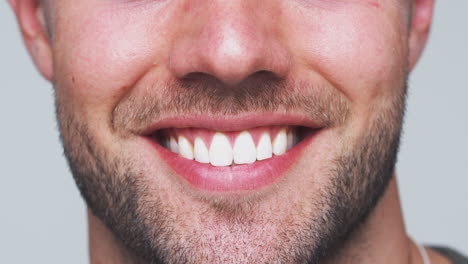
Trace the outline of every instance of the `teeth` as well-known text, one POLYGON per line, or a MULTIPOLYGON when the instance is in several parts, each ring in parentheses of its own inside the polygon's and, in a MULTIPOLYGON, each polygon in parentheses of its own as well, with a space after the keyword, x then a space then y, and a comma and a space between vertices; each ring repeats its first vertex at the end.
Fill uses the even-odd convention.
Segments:
POLYGON ((173 152, 178 153, 183 157, 191 160, 195 159, 198 162, 215 166, 229 166, 233 164, 251 164, 258 160, 260 161, 272 158, 273 155, 282 155, 298 143, 298 138, 296 135, 295 130, 287 128, 282 128, 272 141, 270 133, 266 131, 261 134, 256 147, 252 136, 249 131, 241 131, 237 136, 232 147, 228 137, 223 132, 216 132, 212 139, 211 145, 203 141, 202 137, 196 136, 193 142, 189 141, 187 137, 180 135, 176 137, 171 136, 165 141, 163 145, 173 152))
POLYGON ((276 136, 273 142, 273 153, 276 155, 281 155, 285 153, 286 152, 287 144, 287 134, 285 129, 281 129, 277 135, 276 136))
POLYGON ((267 133, 263 133, 260 138, 259 141, 257 148, 257 160, 263 160, 268 159, 272 157, 272 147, 270 135, 267 133))
POLYGON ((197 137, 196 137, 194 141, 194 156, 195 160, 201 163, 210 163, 210 157, 209 152, 204 142, 201 138, 197 137))
POLYGON ((257 157, 255 145, 253 140, 249 132, 245 131, 242 131, 237 137, 234 144, 233 153, 234 163, 237 164, 249 164, 255 162, 257 157))
POLYGON ((193 160, 194 158, 192 145, 188 139, 183 136, 179 136, 178 138, 178 142, 180 154, 182 157, 193 160))
POLYGON ((169 145, 169 149, 173 152, 175 153, 179 153, 179 146, 177 142, 174 137, 170 137, 169 145))
POLYGON ((210 162, 213 166, 228 166, 232 164, 233 158, 233 153, 232 148, 228 139, 223 133, 218 132, 213 136, 210 148, 209 150, 210 162))

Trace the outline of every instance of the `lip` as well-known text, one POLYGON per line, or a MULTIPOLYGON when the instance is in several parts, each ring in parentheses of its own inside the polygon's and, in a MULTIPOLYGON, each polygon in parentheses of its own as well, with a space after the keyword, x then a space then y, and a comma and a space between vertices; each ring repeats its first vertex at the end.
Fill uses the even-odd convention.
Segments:
POLYGON ((265 114, 260 115, 229 118, 211 118, 204 116, 190 116, 180 117, 162 120, 151 126, 146 129, 144 137, 157 153, 175 173, 181 179, 196 189, 212 192, 232 192, 257 190, 272 184, 281 179, 300 157, 303 151, 313 140, 318 135, 321 130, 317 123, 300 116, 265 114), (310 133, 296 145, 284 154, 250 164, 228 166, 224 167, 216 167, 209 164, 205 164, 184 158, 160 145, 151 135, 160 129, 173 128, 196 127, 209 129, 217 131, 236 131, 263 126, 271 126, 276 125, 300 126, 310 128, 310 133))
POLYGON ((318 129, 326 125, 317 121, 311 120, 304 116, 299 115, 279 114, 267 112, 254 115, 213 117, 202 115, 181 116, 163 119, 145 128, 140 134, 149 135, 160 129, 173 128, 181 128, 194 127, 208 129, 215 131, 239 131, 257 127, 268 126, 301 126, 313 129, 318 129))

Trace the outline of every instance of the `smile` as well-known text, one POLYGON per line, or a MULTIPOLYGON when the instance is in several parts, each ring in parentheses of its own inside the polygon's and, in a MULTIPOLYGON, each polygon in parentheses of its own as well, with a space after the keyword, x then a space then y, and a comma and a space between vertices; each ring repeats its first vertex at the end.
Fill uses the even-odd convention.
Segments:
POLYGON ((290 116, 262 115, 220 120, 196 117, 166 120, 158 123, 150 129, 152 131, 147 137, 159 155, 169 166, 173 171, 193 187, 208 191, 234 191, 255 190, 271 184, 281 178, 300 156, 303 148, 309 144, 320 129, 318 125, 304 119, 290 116))
POLYGON ((164 147, 181 156, 187 159, 219 167, 254 163, 258 161, 269 159, 275 156, 283 155, 299 142, 299 127, 276 127, 263 127, 250 129, 242 131, 235 131, 223 132, 197 128, 168 129, 161 131, 161 137, 159 141, 164 147))

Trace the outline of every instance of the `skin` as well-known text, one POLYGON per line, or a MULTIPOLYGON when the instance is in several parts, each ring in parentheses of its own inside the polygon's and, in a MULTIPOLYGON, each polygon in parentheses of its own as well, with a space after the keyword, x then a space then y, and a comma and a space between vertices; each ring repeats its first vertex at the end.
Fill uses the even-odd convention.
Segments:
MULTIPOLYGON (((387 114, 382 131, 388 130, 399 134, 402 119, 406 79, 420 56, 428 36, 434 3, 430 0, 401 1, 397 0, 332 0, 262 1, 260 9, 258 1, 160 1, 62 0, 58 1, 8 0, 16 14, 27 47, 35 64, 43 76, 54 84, 62 136, 71 162, 85 156, 73 152, 86 151, 84 147, 73 144, 73 139, 81 139, 67 125, 81 124, 86 134, 92 139, 99 156, 127 160, 153 192, 144 193, 150 201, 165 201, 164 207, 176 210, 172 216, 185 216, 186 220, 176 223, 190 226, 197 224, 210 226, 217 219, 211 196, 176 185, 164 162, 140 142, 133 130, 148 123, 156 115, 151 115, 140 123, 127 117, 129 112, 137 114, 148 106, 143 97, 161 101, 157 96, 162 91, 174 96, 161 82, 176 84, 192 73, 202 73, 218 80, 228 92, 260 71, 270 72, 289 83, 315 83, 322 91, 306 85, 286 85, 284 89, 292 94, 317 95, 321 98, 331 95, 342 98, 347 110, 347 119, 334 118, 318 141, 318 153, 309 148, 288 173, 284 182, 276 189, 262 191, 261 197, 248 197, 256 210, 252 215, 252 222, 269 219, 273 227, 280 228, 291 207, 314 212, 320 210, 306 202, 320 202, 319 187, 328 188, 328 174, 323 172, 331 170, 340 153, 355 149, 367 140, 367 131, 387 114), (207 223, 199 222, 201 211, 206 213, 207 223), (314 182, 310 181, 305 172, 313 172, 314 182), (306 195, 312 189, 314 194, 306 195)), ((340 247, 331 249, 327 258, 322 258, 320 263, 422 263, 421 256, 405 232, 395 173, 390 172, 388 184, 360 225, 356 225, 340 247)), ((91 263, 129 263, 141 261, 119 236, 118 232, 91 207, 88 213, 91 263)), ((271 230, 261 229, 244 240, 235 240, 223 226, 224 222, 215 235, 226 235, 227 243, 244 242, 248 245, 235 250, 226 245, 221 257, 242 256, 252 240, 283 242, 266 236, 271 230)), ((429 250, 432 263, 450 263, 445 258, 429 250)), ((159 113, 158 118, 173 116, 177 113, 168 109, 159 113)), ((230 197, 217 197, 229 208, 230 197)), ((301 112, 301 108, 287 109, 280 104, 279 110, 301 112)), ((343 113, 333 109, 334 103, 329 105, 329 113, 343 113)), ((303 223, 299 213, 293 223, 303 223)), ((209 108, 209 113, 220 114, 216 109, 209 108)), ((196 113, 195 107, 185 112, 196 113)))

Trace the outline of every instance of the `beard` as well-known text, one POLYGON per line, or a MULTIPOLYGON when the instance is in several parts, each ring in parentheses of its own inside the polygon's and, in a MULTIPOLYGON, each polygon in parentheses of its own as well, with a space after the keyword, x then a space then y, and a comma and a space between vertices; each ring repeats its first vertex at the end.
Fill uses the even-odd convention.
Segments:
MULTIPOLYGON (((96 135, 91 125, 65 104, 60 95, 56 96, 58 118, 65 154, 78 187, 92 213, 100 219, 126 247, 137 263, 320 263, 339 250, 370 214, 385 191, 393 172, 397 155, 404 109, 406 85, 401 85, 400 92, 392 97, 373 115, 365 133, 358 135, 353 144, 346 144, 343 136, 341 146, 329 161, 323 164, 320 170, 290 170, 289 177, 300 174, 307 179, 305 186, 310 186, 310 192, 301 193, 301 199, 291 201, 287 206, 281 206, 280 187, 262 196, 234 199, 199 199, 193 194, 168 193, 165 187, 150 180, 163 174, 175 177, 171 171, 161 168, 157 175, 151 175, 135 157, 126 152, 125 144, 121 144, 117 151, 108 149, 96 135), (179 206, 184 197, 193 197, 191 208, 179 206), (319 182, 317 178, 325 179, 319 182)), ((303 84, 284 84, 259 78, 240 85, 238 89, 226 89, 223 85, 203 77, 183 83, 159 85, 160 95, 149 94, 129 96, 115 107, 109 126, 115 131, 125 131, 148 124, 150 119, 169 113, 176 115, 187 113, 208 113, 222 115, 237 114, 255 110, 271 111, 281 107, 285 110, 307 112, 313 120, 318 120, 329 129, 342 130, 350 120, 349 108, 343 96, 330 87, 313 87, 303 84)), ((128 134, 115 133, 115 138, 130 141, 128 134)))

